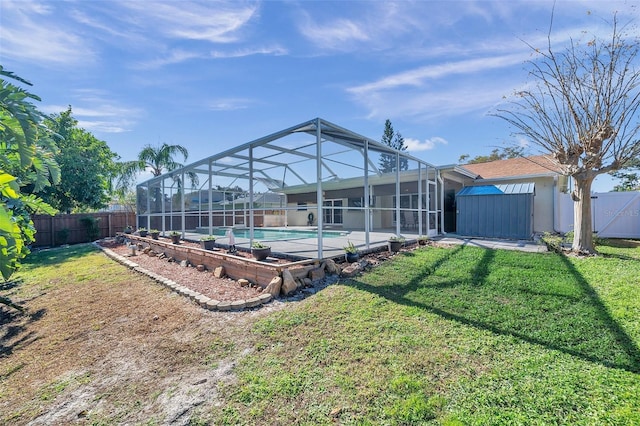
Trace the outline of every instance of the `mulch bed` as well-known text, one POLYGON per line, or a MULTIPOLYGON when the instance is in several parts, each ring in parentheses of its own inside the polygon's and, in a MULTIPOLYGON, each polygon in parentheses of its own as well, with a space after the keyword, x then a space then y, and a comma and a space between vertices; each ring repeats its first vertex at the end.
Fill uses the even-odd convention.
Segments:
MULTIPOLYGON (((144 254, 139 250, 135 256, 130 256, 130 249, 124 244, 119 244, 113 239, 99 241, 100 246, 107 248, 120 255, 127 258, 141 267, 173 281, 181 285, 215 300, 224 301, 246 300, 258 296, 263 288, 259 286, 241 287, 236 281, 229 278, 216 278, 211 271, 206 270, 201 272, 192 266, 185 267, 176 262, 172 262, 157 257, 144 254)), ((200 246, 194 243, 183 243, 192 244, 195 248, 200 246)))

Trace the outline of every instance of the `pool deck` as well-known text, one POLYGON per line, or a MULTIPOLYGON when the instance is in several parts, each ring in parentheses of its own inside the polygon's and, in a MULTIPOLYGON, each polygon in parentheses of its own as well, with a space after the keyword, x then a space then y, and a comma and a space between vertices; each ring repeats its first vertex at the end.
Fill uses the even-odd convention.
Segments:
MULTIPOLYGON (((301 258, 314 259, 318 257, 318 243, 317 238, 291 238, 293 239, 275 240, 269 240, 255 239, 271 246, 272 252, 280 253, 284 253, 301 258)), ((365 231, 344 231, 345 235, 341 235, 323 239, 323 247, 322 258, 332 258, 344 255, 344 248, 350 241, 360 250, 367 250, 365 231)), ((381 232, 369 232, 369 249, 375 249, 383 246, 387 247, 387 239, 395 233, 392 230, 381 232)), ((249 249, 249 239, 240 237, 235 237, 236 247, 249 249)), ((193 232, 186 232, 185 236, 187 240, 198 241, 204 234, 193 232)), ((216 237, 216 243, 227 245, 230 240, 226 237, 216 237)), ((401 234, 408 240, 416 239, 419 235, 408 233, 401 234)), ((309 228, 289 228, 303 231, 316 230, 309 228)))
MULTIPOLYGON (((395 234, 394 230, 388 229, 369 233, 369 246, 366 245, 366 235, 364 231, 343 231, 347 234, 323 239, 323 247, 322 258, 332 258, 344 255, 344 248, 350 241, 360 250, 375 249, 387 246, 388 238, 395 234)), ((457 245, 465 245, 495 249, 516 250, 530 252, 543 252, 547 251, 545 246, 532 241, 518 240, 493 240, 477 238, 467 238, 451 234, 434 237, 433 240, 446 244, 457 245)), ((317 238, 294 238, 285 240, 261 241, 271 246, 272 252, 287 254, 306 259, 317 259, 317 238)), ((249 238, 235 237, 236 246, 249 250, 249 238)), ((194 232, 185 232, 186 240, 198 241, 204 234, 194 232)), ((409 241, 417 239, 419 234, 409 231, 401 234, 409 241)), ((229 241, 227 237, 216 237, 216 243, 227 245, 229 241)), ((315 231, 315 229, 306 227, 290 227, 289 230, 315 231)))

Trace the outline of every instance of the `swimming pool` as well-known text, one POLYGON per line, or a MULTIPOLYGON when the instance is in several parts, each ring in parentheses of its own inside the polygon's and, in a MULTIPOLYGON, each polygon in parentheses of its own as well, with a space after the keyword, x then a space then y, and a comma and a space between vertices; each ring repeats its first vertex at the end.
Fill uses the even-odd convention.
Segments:
MULTIPOLYGON (((318 235, 317 231, 309 230, 274 229, 273 229, 254 228, 254 239, 269 241, 299 239, 312 238, 317 239, 318 235)), ((322 238, 334 238, 348 235, 348 232, 342 231, 322 231, 322 238)), ((246 228, 234 229, 234 237, 250 239, 250 230, 246 228)), ((214 230, 214 235, 219 236, 226 236, 227 228, 218 228, 214 230)))

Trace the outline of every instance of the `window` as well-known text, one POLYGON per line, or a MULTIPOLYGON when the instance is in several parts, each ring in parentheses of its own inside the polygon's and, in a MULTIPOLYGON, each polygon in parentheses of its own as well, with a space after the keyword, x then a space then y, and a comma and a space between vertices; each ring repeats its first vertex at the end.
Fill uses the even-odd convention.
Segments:
MULTIPOLYGON (((348 201, 348 207, 351 208, 364 208, 364 198, 362 197, 357 197, 353 198, 349 198, 348 201)), ((375 205, 375 196, 370 196, 370 200, 369 207, 374 207, 375 205)))
POLYGON ((339 199, 340 200, 325 200, 323 203, 323 222, 327 224, 343 224, 342 212, 343 200, 339 199))

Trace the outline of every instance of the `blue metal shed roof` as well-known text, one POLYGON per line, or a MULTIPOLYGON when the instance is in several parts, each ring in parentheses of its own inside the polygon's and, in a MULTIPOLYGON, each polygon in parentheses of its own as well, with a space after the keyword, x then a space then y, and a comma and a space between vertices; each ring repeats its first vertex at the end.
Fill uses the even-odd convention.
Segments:
POLYGON ((493 185, 473 186, 465 187, 455 195, 458 196, 466 196, 489 195, 498 195, 521 194, 531 194, 535 193, 535 183, 516 183, 514 184, 505 184, 493 185))

